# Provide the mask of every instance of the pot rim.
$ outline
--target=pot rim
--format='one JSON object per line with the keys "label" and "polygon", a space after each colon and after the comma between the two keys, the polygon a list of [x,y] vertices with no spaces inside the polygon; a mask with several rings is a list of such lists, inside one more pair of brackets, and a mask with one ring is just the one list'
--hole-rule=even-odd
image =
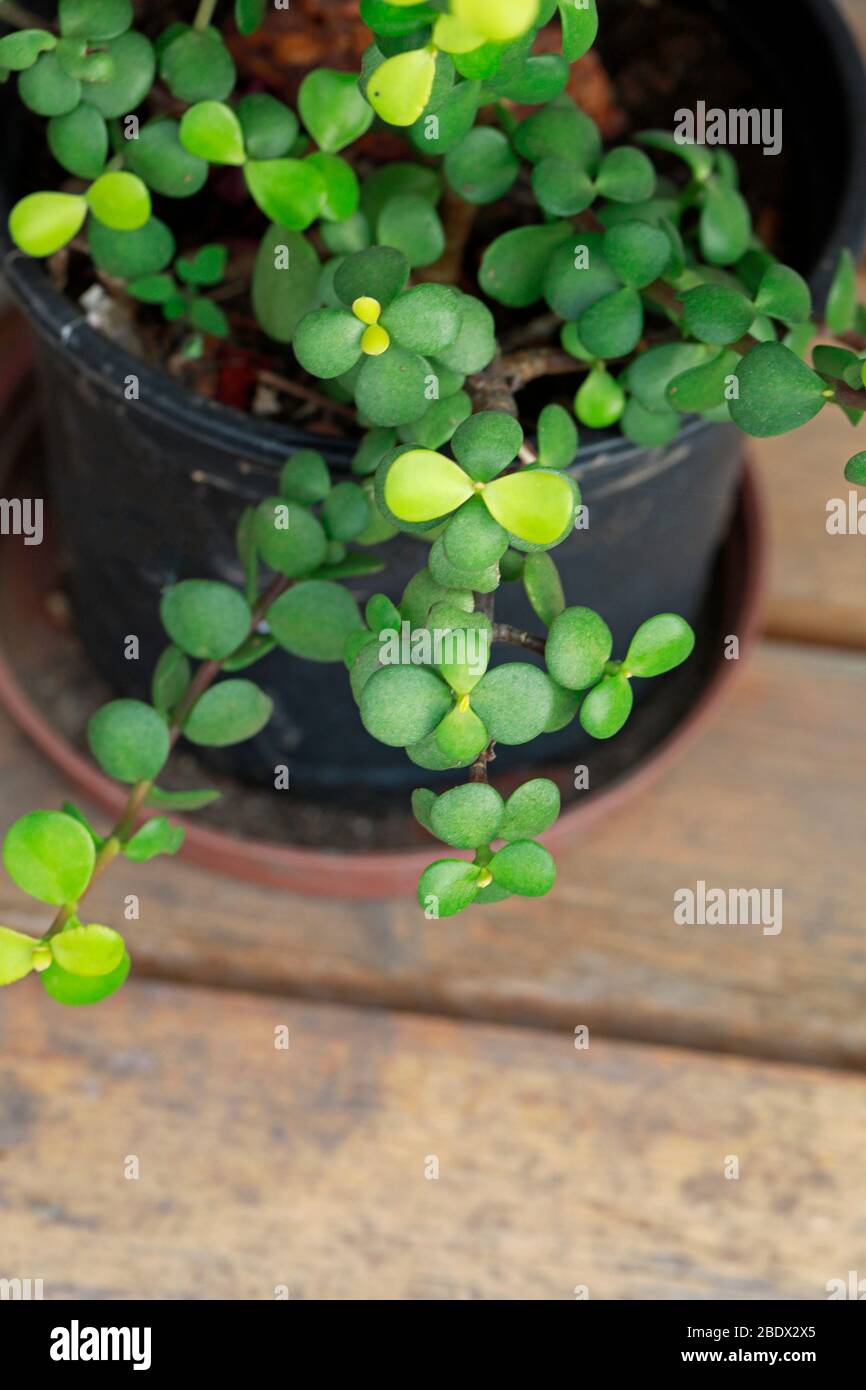
{"label": "pot rim", "polygon": [[[213,443],[214,447],[276,470],[292,450],[314,447],[329,453],[335,462],[349,463],[357,443],[269,422],[196,394],[115,343],[91,326],[79,306],[52,285],[40,262],[31,259],[11,243],[4,219],[0,220],[0,251],[3,273],[12,292],[37,333],[62,355],[73,360],[77,369],[119,402],[184,434]],[[866,224],[866,184],[856,176],[866,165],[866,69],[850,28],[832,0],[801,0],[821,29],[840,72],[840,98],[845,104],[844,124],[850,144],[847,181],[832,228],[810,279],[816,290],[827,288],[836,256],[843,246],[862,243]],[[621,465],[648,450],[619,436],[591,441],[580,448],[570,471]],[[715,428],[713,423],[694,416],[683,423],[679,438]],[[123,393],[124,378],[132,373],[144,385],[137,402],[128,402]]]}

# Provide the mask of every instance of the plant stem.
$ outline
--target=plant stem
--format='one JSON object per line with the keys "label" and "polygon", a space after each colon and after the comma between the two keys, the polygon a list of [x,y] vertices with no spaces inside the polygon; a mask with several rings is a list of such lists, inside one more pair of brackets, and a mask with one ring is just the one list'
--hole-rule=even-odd
{"label": "plant stem", "polygon": [[544,654],[546,645],[545,639],[518,629],[506,624],[496,623],[493,628],[493,642],[512,644],[540,654]]}
{"label": "plant stem", "polygon": [[257,372],[258,379],[263,385],[271,387],[275,390],[300,398],[316,405],[322,410],[336,414],[351,421],[353,425],[357,425],[357,413],[354,408],[342,402],[335,401],[304,385],[290,380],[269,370],[262,369]]}
{"label": "plant stem", "polygon": [[206,30],[210,24],[217,4],[217,0],[199,0],[198,9],[193,24],[194,29],[201,31]]}
{"label": "plant stem", "polygon": [[[93,872],[82,899],[120,853],[124,843],[129,837],[154,785],[154,778],[139,781],[131,788],[127,801],[107,840],[97,854]],[[170,722],[170,748],[174,747],[181,735],[183,726],[196,703],[221,672],[225,659],[218,661],[207,661],[201,665],[182,699],[173,712]],[[278,575],[268,586],[253,609],[248,636],[254,634],[274,601],[291,586],[292,581]],[[49,939],[61,932],[78,905],[64,905],[58,912],[45,937]]]}
{"label": "plant stem", "polygon": [[496,759],[494,739],[471,766],[468,779],[470,783],[488,783],[488,774],[487,770],[488,764]]}

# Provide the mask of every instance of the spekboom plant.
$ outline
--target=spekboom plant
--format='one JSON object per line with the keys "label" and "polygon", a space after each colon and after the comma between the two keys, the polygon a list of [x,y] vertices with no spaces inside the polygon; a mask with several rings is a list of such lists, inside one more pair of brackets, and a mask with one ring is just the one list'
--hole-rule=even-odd
{"label": "spekboom plant", "polygon": [[[0,927],[0,985],[36,972],[49,995],[68,1004],[90,1004],[116,991],[130,971],[125,942],[113,928],[87,922],[82,899],[115,858],[141,861],[179,850],[184,832],[169,816],[207,806],[216,792],[167,792],[158,781],[178,738],[213,748],[255,736],[270,719],[271,702],[244,672],[276,647],[312,661],[345,663],[365,729],[425,770],[466,772],[468,780],[439,795],[422,787],[412,796],[416,819],[448,848],[421,876],[418,898],[430,918],[553,887],[555,863],[538,838],[556,822],[561,802],[555,783],[536,777],[504,799],[487,780],[496,745],[523,745],[575,722],[597,740],[615,736],[632,711],[632,679],[666,674],[690,656],[695,637],[678,615],[648,616],[619,657],[602,616],[566,601],[552,552],[572,534],[581,500],[571,475],[579,431],[618,428],[639,446],[668,446],[686,414],[733,421],[755,438],[785,433],[835,404],[857,425],[866,406],[866,315],[857,298],[853,259],[843,254],[821,326],[840,341],[808,352],[815,330],[809,286],[760,244],[730,154],[649,130],[625,147],[604,151],[598,127],[567,94],[571,65],[591,48],[598,26],[595,0],[360,0],[360,14],[373,33],[360,74],[317,68],[302,81],[296,111],[271,92],[237,92],[237,68],[215,20],[218,0],[202,0],[190,23],[139,33],[130,0],[59,0],[57,25],[31,25],[18,5],[0,5],[0,15],[18,28],[0,41],[0,77],[17,80],[21,102],[47,121],[47,146],[67,177],[63,189],[30,193],[12,209],[9,232],[24,254],[48,258],[72,242],[117,289],[185,327],[187,355],[232,332],[231,319],[212,297],[228,271],[224,245],[179,249],[169,222],[171,203],[201,193],[213,168],[232,169],[266,221],[249,289],[263,334],[292,349],[324,398],[354,408],[362,431],[349,478],[334,480],[320,451],[302,449],[285,463],[277,495],[244,512],[236,533],[245,589],[206,579],[182,581],[164,592],[161,615],[169,642],[154,672],[150,702],[116,699],[93,715],[88,736],[96,762],[130,791],[123,815],[104,838],[74,806],[24,815],[5,836],[3,863],[19,888],[57,911],[39,939]],[[385,569],[382,547],[399,531],[429,543],[429,559],[396,603],[382,592],[360,607],[344,581]],[[529,440],[520,421],[519,393],[531,380],[582,373],[572,411],[547,404]],[[522,583],[545,634],[526,634],[496,621],[495,597],[502,583]],[[358,170],[349,154],[373,127],[404,134],[408,158]],[[467,250],[479,210],[503,202],[515,224],[484,244],[477,275]],[[225,0],[226,17],[245,36],[263,23],[267,0]],[[513,350],[503,350],[490,304],[511,312]],[[494,644],[538,657],[489,666]],[[559,52],[536,51],[539,30],[559,25]],[[848,462],[848,480],[866,484],[866,452]]]}

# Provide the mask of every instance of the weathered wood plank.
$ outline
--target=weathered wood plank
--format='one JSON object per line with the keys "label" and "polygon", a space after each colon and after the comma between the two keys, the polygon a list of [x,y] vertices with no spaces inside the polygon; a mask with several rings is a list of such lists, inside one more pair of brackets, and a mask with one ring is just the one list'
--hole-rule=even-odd
{"label": "weathered wood plank", "polygon": [[[862,846],[866,752],[861,725],[866,699],[866,657],[769,644],[762,647],[718,718],[658,785],[559,856],[561,877],[550,899],[527,903],[517,899],[441,922],[426,922],[413,902],[342,902],[287,896],[214,876],[175,860],[114,867],[93,893],[92,917],[125,927],[138,971],[206,983],[569,1029],[582,1021],[610,1035],[856,1067],[866,1066],[866,934],[863,911],[866,870]],[[680,926],[674,922],[674,892],[701,880],[711,887],[783,890],[782,933],[765,936],[759,926]],[[3,825],[27,807],[57,804],[68,788],[5,724],[0,741]],[[39,931],[46,914],[0,876],[0,922]],[[141,921],[123,923],[124,898],[140,895]]]}
{"label": "weathered wood plank", "polygon": [[[139,983],[96,1012],[52,1010],[33,981],[5,997],[1,1019],[0,1192],[3,1231],[0,1275],[44,1278],[46,1298],[269,1298],[284,1284],[293,1299],[571,1299],[582,1284],[592,1299],[822,1299],[827,1281],[865,1267],[866,1225],[862,1157],[866,1143],[866,1081],[858,1077],[591,1039],[588,1050],[576,1051],[570,1028],[558,1035]],[[274,1028],[290,1029],[290,1050],[274,1049]],[[139,1159],[138,1181],[123,1176],[131,1155]],[[439,1180],[424,1178],[431,1156],[439,1160]],[[724,1177],[732,1158],[739,1160],[739,1180]]]}

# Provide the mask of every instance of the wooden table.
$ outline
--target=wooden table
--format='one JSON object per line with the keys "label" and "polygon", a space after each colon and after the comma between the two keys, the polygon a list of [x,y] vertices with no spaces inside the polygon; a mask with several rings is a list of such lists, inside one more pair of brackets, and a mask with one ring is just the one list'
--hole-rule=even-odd
{"label": "wooden table", "polygon": [[[210,877],[180,861],[107,875],[94,894],[94,917],[121,921],[125,894],[141,894],[141,921],[130,928],[138,968],[135,982],[97,1011],[47,1009],[38,987],[21,986],[0,997],[0,1277],[43,1277],[47,1298],[178,1298],[465,1299],[625,1299],[824,1299],[828,1280],[866,1271],[866,864],[862,835],[866,766],[866,618],[864,538],[826,535],[826,499],[847,493],[840,467],[853,448],[851,427],[828,413],[801,432],[753,450],[768,498],[775,547],[765,640],[705,736],[650,792],[577,845],[550,900],[427,924],[409,902],[350,903],[289,897]],[[671,894],[701,877],[709,884],[783,888],[783,932],[675,926]],[[0,725],[2,824],[26,808],[60,802],[62,781],[5,722]],[[0,921],[39,931],[44,918],[0,877]],[[576,1047],[576,1031],[588,1028],[589,1047]]]}

